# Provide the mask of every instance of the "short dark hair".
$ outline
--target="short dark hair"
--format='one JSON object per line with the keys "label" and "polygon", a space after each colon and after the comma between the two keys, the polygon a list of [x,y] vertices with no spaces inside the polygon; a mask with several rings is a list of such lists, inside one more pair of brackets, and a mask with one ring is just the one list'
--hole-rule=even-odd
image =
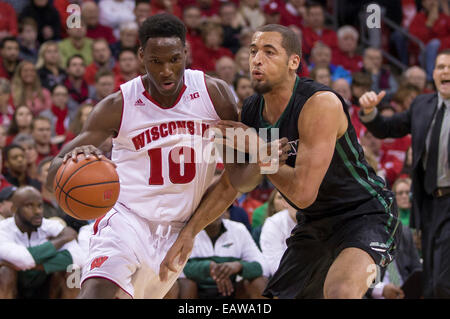
{"label": "short dark hair", "polygon": [[233,82],[233,86],[235,90],[236,91],[240,81],[243,79],[247,79],[247,80],[251,81],[249,77],[245,75],[238,75]]}
{"label": "short dark hair", "polygon": [[436,59],[441,55],[450,55],[450,49],[448,48],[446,49],[445,49],[441,51],[437,54]]}
{"label": "short dark hair", "polygon": [[308,10],[314,7],[319,7],[323,10],[325,10],[324,6],[320,3],[315,1],[307,1],[305,5],[306,9]]}
{"label": "short dark hair", "polygon": [[20,149],[24,152],[25,152],[24,148],[18,144],[12,143],[8,145],[3,149],[3,157],[5,160],[6,162],[8,159],[9,153],[12,149],[16,149],[16,148]]}
{"label": "short dark hair", "polygon": [[96,72],[95,79],[96,84],[100,79],[101,78],[106,76],[110,76],[114,78],[115,78],[115,76],[114,72],[110,70],[105,68],[101,68],[97,73]]}
{"label": "short dark hair", "polygon": [[255,31],[266,32],[278,32],[282,37],[282,46],[286,51],[288,56],[295,54],[301,58],[302,52],[302,46],[298,36],[296,35],[294,31],[289,28],[288,27],[276,24],[269,24],[260,27]]}
{"label": "short dark hair", "polygon": [[74,58],[78,58],[82,59],[84,66],[85,64],[85,60],[83,56],[79,54],[76,54],[72,55],[72,56],[68,58],[66,67],[68,68],[71,62]]}
{"label": "short dark hair", "polygon": [[32,132],[34,130],[35,124],[38,121],[45,121],[49,123],[51,125],[52,123],[50,119],[50,118],[47,117],[42,115],[37,115],[39,116],[34,117],[32,121],[31,128]]}
{"label": "short dark hair", "polygon": [[53,85],[50,89],[50,92],[52,95],[57,87],[62,87],[66,89],[68,91],[67,87],[63,84],[61,83],[57,83]]}
{"label": "short dark hair", "polygon": [[178,37],[181,41],[184,47],[186,40],[186,28],[182,21],[177,17],[171,14],[165,13],[160,13],[162,14],[157,14],[150,17],[145,20],[139,30],[139,40],[142,48],[145,48],[146,43],[149,38],[165,37]]}
{"label": "short dark hair", "polygon": [[18,45],[19,43],[16,37],[12,36],[8,36],[4,38],[3,38],[0,43],[0,49],[3,49],[5,45],[6,42],[11,41],[16,42]]}
{"label": "short dark hair", "polygon": [[370,74],[361,72],[357,72],[352,74],[352,82],[351,86],[355,86],[362,87],[370,89],[372,86],[372,79]]}

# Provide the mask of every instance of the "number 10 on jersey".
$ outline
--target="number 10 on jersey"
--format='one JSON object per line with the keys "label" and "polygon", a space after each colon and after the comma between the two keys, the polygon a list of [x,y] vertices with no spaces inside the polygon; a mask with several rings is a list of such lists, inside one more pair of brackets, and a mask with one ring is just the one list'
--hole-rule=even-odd
{"label": "number 10 on jersey", "polygon": [[194,148],[183,146],[178,146],[171,149],[167,159],[163,158],[162,152],[162,148],[154,148],[147,151],[150,159],[150,172],[149,185],[164,185],[163,168],[168,166],[169,178],[171,183],[176,184],[186,184],[190,182],[194,179],[196,173],[195,152]]}

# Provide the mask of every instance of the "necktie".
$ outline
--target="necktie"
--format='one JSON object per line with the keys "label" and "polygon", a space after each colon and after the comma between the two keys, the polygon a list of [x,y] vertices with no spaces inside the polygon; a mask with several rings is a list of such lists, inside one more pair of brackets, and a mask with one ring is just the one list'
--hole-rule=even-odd
{"label": "necktie", "polygon": [[400,287],[402,283],[401,277],[399,272],[395,261],[392,261],[389,265],[388,263],[387,269],[389,280],[389,282],[393,284],[398,287]]}
{"label": "necktie", "polygon": [[438,112],[436,116],[435,122],[432,130],[428,152],[428,156],[427,161],[425,175],[425,191],[429,194],[433,193],[437,186],[437,172],[438,160],[439,146],[440,134],[444,115],[446,106],[444,102]]}

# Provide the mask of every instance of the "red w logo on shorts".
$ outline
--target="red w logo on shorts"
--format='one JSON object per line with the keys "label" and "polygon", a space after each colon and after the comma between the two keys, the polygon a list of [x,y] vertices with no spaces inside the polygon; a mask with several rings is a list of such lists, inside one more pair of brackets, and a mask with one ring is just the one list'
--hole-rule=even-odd
{"label": "red w logo on shorts", "polygon": [[91,264],[90,270],[101,267],[101,266],[108,258],[108,256],[103,256],[95,258]]}

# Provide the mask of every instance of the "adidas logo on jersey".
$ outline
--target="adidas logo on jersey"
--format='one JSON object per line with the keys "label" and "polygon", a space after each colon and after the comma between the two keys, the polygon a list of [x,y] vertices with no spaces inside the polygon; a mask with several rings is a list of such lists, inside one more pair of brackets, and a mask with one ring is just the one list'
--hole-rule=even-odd
{"label": "adidas logo on jersey", "polygon": [[134,105],[137,106],[145,106],[145,104],[139,97],[138,101],[137,99]]}

